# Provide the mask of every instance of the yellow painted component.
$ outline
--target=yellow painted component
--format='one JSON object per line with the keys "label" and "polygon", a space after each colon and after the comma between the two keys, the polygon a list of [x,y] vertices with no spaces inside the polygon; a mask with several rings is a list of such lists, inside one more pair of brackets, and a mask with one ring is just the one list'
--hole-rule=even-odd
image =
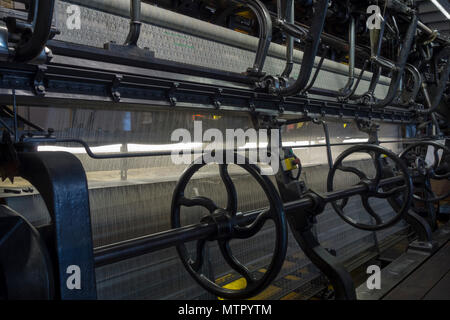
{"label": "yellow painted component", "polygon": [[294,165],[295,158],[291,157],[283,160],[284,164],[283,167],[285,171],[291,171],[298,168],[298,167],[295,163]]}
{"label": "yellow painted component", "polygon": [[223,287],[223,288],[233,290],[241,290],[246,288],[247,284],[246,279],[244,278],[240,278],[224,286]]}
{"label": "yellow painted component", "polygon": [[343,126],[345,129],[347,127],[347,123],[344,123]]}
{"label": "yellow painted component", "polygon": [[213,120],[218,120],[222,118],[222,116],[214,115],[213,116]]}
{"label": "yellow painted component", "polygon": [[[245,278],[240,278],[223,286],[223,288],[233,290],[241,290],[246,288],[247,284],[247,283]],[[224,298],[218,297],[218,300],[225,300]],[[217,279],[216,282],[217,284]],[[231,276],[230,274],[229,276]]]}
{"label": "yellow painted component", "polygon": [[216,279],[215,282],[217,284],[219,284],[225,282],[232,277],[232,274],[228,274],[224,276]]}
{"label": "yellow painted component", "polygon": [[252,14],[251,11],[241,11],[243,12],[238,12],[236,15],[244,17],[250,19],[252,18]]}
{"label": "yellow painted component", "polygon": [[[258,295],[248,300],[265,300],[278,293],[279,293],[282,289],[273,285],[270,285],[270,286]],[[247,283],[245,278],[240,278],[222,287],[224,288],[232,290],[241,290],[246,288],[247,284]],[[224,300],[226,299],[222,298],[218,297],[218,300]]]}
{"label": "yellow painted component", "polygon": [[301,278],[298,277],[293,275],[288,275],[284,278],[288,280],[297,281],[301,279]]}
{"label": "yellow painted component", "polygon": [[286,269],[294,267],[294,263],[289,261],[285,261],[283,264],[282,269]]}
{"label": "yellow painted component", "polygon": [[304,268],[303,268],[297,271],[300,273],[303,274],[309,273],[309,271],[307,267],[306,267]]}
{"label": "yellow painted component", "polygon": [[273,285],[269,285],[269,287],[259,294],[257,296],[253,297],[250,299],[248,300],[266,300],[273,296],[274,295],[280,292],[282,289]]}
{"label": "yellow painted component", "polygon": [[[341,64],[345,65],[349,65],[349,63],[347,62],[341,62]],[[348,60],[349,60],[349,56],[347,55],[344,57]]]}
{"label": "yellow painted component", "polygon": [[304,122],[301,122],[297,124],[297,127],[298,129],[303,127],[304,126]]}
{"label": "yellow painted component", "polygon": [[245,31],[238,29],[234,29],[234,31],[244,34],[247,34],[248,36],[249,33]]}
{"label": "yellow painted component", "polygon": [[263,268],[262,268],[258,270],[259,272],[263,273],[267,272],[267,269]]}
{"label": "yellow painted component", "polygon": [[281,300],[299,300],[301,296],[301,295],[295,292],[292,292],[287,295],[281,298]]}

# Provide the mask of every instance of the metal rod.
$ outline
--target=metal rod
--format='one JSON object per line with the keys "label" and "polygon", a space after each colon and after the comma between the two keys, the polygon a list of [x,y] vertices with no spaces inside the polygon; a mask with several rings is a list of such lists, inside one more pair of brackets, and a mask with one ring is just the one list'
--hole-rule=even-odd
{"label": "metal rod", "polygon": [[[23,139],[23,142],[36,143],[43,143],[47,142],[56,143],[76,143],[82,145],[87,153],[91,158],[100,160],[109,159],[130,158],[137,157],[168,156],[172,155],[172,151],[158,151],[154,152],[132,153],[104,154],[100,155],[94,153],[86,142],[80,139],[57,139],[45,137],[39,138],[27,138]],[[354,143],[341,143],[319,144],[295,147],[293,147],[294,149],[299,148],[332,147],[339,146],[350,146],[360,144],[371,144],[368,142],[356,142]],[[428,139],[406,139],[382,141],[378,142],[381,144],[398,143],[411,144],[434,139],[430,138]],[[193,149],[189,150],[184,150],[184,152],[189,152],[193,155],[199,154],[198,155],[202,154],[206,151],[202,149]],[[293,124],[303,121],[296,120],[288,123]],[[254,150],[259,148],[247,148],[244,150]],[[233,152],[243,151],[239,149],[234,149]],[[229,149],[222,149],[223,151],[227,151]],[[310,121],[306,119],[305,121]]]}
{"label": "metal rod", "polygon": [[12,90],[13,100],[13,106],[14,132],[14,140],[16,144],[19,141],[18,136],[18,129],[17,112],[16,96],[16,92],[14,87]]}
{"label": "metal rod", "polygon": [[125,45],[136,46],[141,32],[141,0],[130,0],[130,30],[125,42]]}
{"label": "metal rod", "polygon": [[333,160],[332,156],[331,143],[329,133],[328,126],[325,121],[321,120],[314,119],[313,122],[313,123],[317,124],[321,124],[323,128],[325,136],[326,145],[327,155],[327,159],[330,170],[333,166]]}
{"label": "metal rod", "polygon": [[331,49],[327,46],[322,56],[316,69],[313,77],[309,84],[303,91],[304,92],[308,92],[314,85],[316,81],[323,64],[324,61],[330,50]]}
{"label": "metal rod", "polygon": [[[294,51],[294,37],[286,33],[287,40],[286,38],[286,65],[284,70],[281,76],[287,78],[289,77],[292,71],[294,63],[293,59]],[[286,0],[286,9],[281,4],[282,0],[278,0],[277,5],[278,3],[278,15],[285,9],[285,16],[288,23],[294,24],[294,0]],[[280,16],[277,18],[281,18]]]}
{"label": "metal rod", "polygon": [[[45,132],[45,130],[39,126],[29,121],[18,114],[17,113],[17,117],[18,121],[22,122],[32,128],[37,130],[38,131]],[[1,106],[2,110],[7,113],[8,116],[13,117],[14,117],[14,112],[13,112],[8,108],[5,106]]]}
{"label": "metal rod", "polygon": [[162,232],[147,236],[101,247],[94,249],[95,260],[95,266],[97,267],[113,263],[142,255],[148,253],[160,250],[198,239],[205,239],[214,235],[217,229],[216,224],[198,224]]}
{"label": "metal rod", "polygon": [[[405,38],[402,44],[398,58],[395,64],[395,68],[393,70],[393,74],[386,97],[383,99],[374,103],[372,108],[382,108],[386,106],[392,102],[395,98],[403,76],[403,74],[410,51],[414,38],[417,29],[417,25],[418,19],[416,15],[413,15],[410,24],[406,33]],[[374,60],[378,63],[383,64],[383,60],[378,56]]]}
{"label": "metal rod", "polygon": [[270,14],[265,5],[259,0],[232,0],[249,7],[253,11],[257,18],[259,27],[259,38],[258,45],[254,62],[253,66],[247,70],[248,75],[253,76],[259,76],[263,75],[263,70],[265,61],[268,54],[270,45],[272,38],[272,22]]}
{"label": "metal rod", "polygon": [[307,85],[310,78],[320,42],[321,35],[324,27],[326,15],[328,8],[329,0],[319,0],[314,3],[315,14],[307,36],[310,41],[306,41],[302,64],[301,65],[300,71],[296,80],[293,84],[285,88],[282,88],[279,93],[284,96],[293,96],[299,94]]}
{"label": "metal rod", "polygon": [[352,91],[352,87],[354,83],[355,79],[355,65],[356,31],[356,19],[353,15],[351,18],[349,29],[349,42],[350,46],[349,51],[349,71],[348,80],[345,86],[340,91],[341,96],[345,97]]}
{"label": "metal rod", "polygon": [[369,64],[369,61],[367,60],[366,59],[356,82],[356,83],[349,94],[343,97],[343,99],[352,99],[355,94],[356,91],[359,86],[361,80]]}

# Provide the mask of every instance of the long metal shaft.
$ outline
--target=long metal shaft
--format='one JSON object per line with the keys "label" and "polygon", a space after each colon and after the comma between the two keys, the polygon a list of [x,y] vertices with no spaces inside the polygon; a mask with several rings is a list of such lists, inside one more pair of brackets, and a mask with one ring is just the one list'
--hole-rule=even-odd
{"label": "long metal shaft", "polygon": [[[170,230],[142,237],[100,247],[94,249],[94,259],[96,267],[103,266],[156,251],[171,247],[190,241],[213,238],[217,231],[217,224],[212,222],[210,223],[197,224]],[[366,192],[368,187],[362,184],[353,186],[345,190],[336,191],[324,194],[322,200],[327,203],[356,195]],[[302,199],[284,204],[284,211],[288,214],[295,214],[303,209],[314,208],[315,203],[312,197],[305,197]],[[261,209],[236,216],[236,225],[252,223],[261,212],[267,208]],[[403,176],[394,177],[380,180],[379,187],[390,185],[403,181]]]}

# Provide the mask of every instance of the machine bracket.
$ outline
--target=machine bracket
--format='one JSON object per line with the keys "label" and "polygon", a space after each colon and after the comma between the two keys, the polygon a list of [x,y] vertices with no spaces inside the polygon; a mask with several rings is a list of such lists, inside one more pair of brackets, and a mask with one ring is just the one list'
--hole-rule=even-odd
{"label": "machine bracket", "polygon": [[223,90],[222,88],[217,88],[216,92],[212,98],[212,104],[213,104],[215,109],[220,109],[221,105],[220,98],[222,96]]}
{"label": "machine bracket", "polygon": [[115,75],[111,85],[110,91],[111,89],[111,95],[114,102],[119,102],[121,99],[121,94],[119,90],[120,85],[122,80],[123,80],[123,76],[118,74],[116,75]]}
{"label": "machine bracket", "polygon": [[37,65],[37,70],[34,77],[33,84],[34,91],[37,96],[45,96],[46,92],[46,89],[44,81],[45,81],[45,73],[47,70],[47,66],[45,65]]}
{"label": "machine bracket", "polygon": [[29,181],[40,193],[46,205],[51,218],[51,236],[47,244],[51,257],[54,261],[56,297],[65,300],[88,300],[97,298],[90,213],[89,198],[86,175],[80,160],[70,153],[64,152],[19,152],[18,157],[20,161],[20,176]]}
{"label": "machine bracket", "polygon": [[175,107],[177,103],[177,99],[175,94],[178,89],[181,83],[175,82],[171,85],[173,86],[168,90],[167,98],[168,97],[170,105],[173,107]]}

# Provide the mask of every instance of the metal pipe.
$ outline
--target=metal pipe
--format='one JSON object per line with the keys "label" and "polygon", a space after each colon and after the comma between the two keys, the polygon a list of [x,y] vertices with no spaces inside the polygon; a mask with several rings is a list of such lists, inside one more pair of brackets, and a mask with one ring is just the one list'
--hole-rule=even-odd
{"label": "metal pipe", "polygon": [[319,63],[317,67],[316,68],[314,75],[312,79],[308,85],[303,91],[303,92],[307,92],[313,87],[315,83],[319,73],[322,67],[324,61],[330,49],[331,48],[327,47],[321,58]]}
{"label": "metal pipe", "polygon": [[167,231],[161,232],[155,234],[104,246],[100,247],[94,249],[94,262],[96,267],[98,267],[135,257],[181,244],[198,239],[206,239],[212,237],[217,231],[217,226],[214,224],[197,224]]}
{"label": "metal pipe", "polygon": [[328,126],[325,121],[316,119],[315,120],[314,118],[313,123],[322,125],[324,131],[326,144],[325,144],[327,151],[327,157],[329,168],[332,169],[333,165],[333,161],[331,147],[331,143],[329,133]]}
{"label": "metal pipe", "polygon": [[[293,69],[294,61],[293,62],[294,46],[294,39],[291,35],[287,34],[286,45],[286,65],[284,70],[281,75],[281,77],[289,78],[290,75]],[[286,21],[289,23],[294,24],[294,0],[285,0],[286,8],[284,8],[285,12]],[[282,0],[278,0],[278,10],[279,14],[283,9],[281,5]]]}
{"label": "metal pipe", "polygon": [[263,69],[266,57],[267,57],[272,38],[272,22],[271,17],[269,12],[265,6],[261,1],[257,0],[233,0],[235,1],[249,7],[255,14],[257,18],[259,27],[259,38],[258,45],[256,50],[256,54],[253,66],[247,70],[247,73],[252,76],[263,76]]}
{"label": "metal pipe", "polygon": [[[228,29],[203,21],[142,2],[142,8],[141,21],[149,24],[158,26],[197,36],[247,50],[255,51],[258,47],[258,43],[259,39],[251,36]],[[71,0],[70,2],[98,10],[125,17],[129,15],[129,0]],[[338,74],[346,75],[348,72],[346,67],[340,63],[326,59],[322,68]],[[275,43],[271,43],[267,55],[285,60],[286,56],[286,47]],[[348,43],[339,38],[330,35],[322,34],[324,43],[339,47],[343,50],[348,50]],[[293,59],[295,63],[303,64],[304,57],[304,53],[298,50],[294,50]],[[378,83],[382,85],[389,85],[389,79],[383,76]],[[365,49],[357,46],[356,50],[359,55],[363,54],[368,56]],[[366,76],[363,80],[370,80],[370,76]],[[308,27],[301,25],[304,29],[310,29]],[[319,58],[317,58],[317,65],[319,62]]]}
{"label": "metal pipe", "polygon": [[14,130],[14,142],[16,143],[19,141],[18,136],[18,127],[17,112],[18,114],[16,99],[16,92],[14,88],[12,89],[13,101],[13,112]]}
{"label": "metal pipe", "polygon": [[[409,26],[397,61],[393,70],[393,74],[389,88],[387,94],[384,99],[376,102],[372,105],[375,108],[382,108],[386,106],[392,102],[397,95],[397,91],[400,85],[403,74],[410,51],[414,38],[417,28],[418,17],[414,14]],[[379,63],[383,60],[379,60],[377,62]]]}
{"label": "metal pipe", "polygon": [[319,46],[322,32],[324,27],[326,15],[328,8],[329,0],[319,0],[314,2],[314,15],[312,23],[308,33],[302,63],[298,77],[294,83],[284,88],[280,88],[279,94],[285,96],[293,96],[299,94],[307,85],[310,78]]}
{"label": "metal pipe", "polygon": [[136,46],[140,35],[142,22],[141,24],[141,0],[130,0],[130,29],[127,37],[125,43],[125,45]]}
{"label": "metal pipe", "polygon": [[361,80],[368,66],[369,62],[368,60],[365,60],[363,67],[361,70],[355,85],[350,92],[346,95],[341,98],[344,99],[352,99],[354,96],[356,91],[359,86]]}
{"label": "metal pipe", "polygon": [[349,95],[351,93],[355,78],[355,58],[356,36],[356,18],[352,15],[351,18],[349,29],[349,42],[350,46],[349,51],[349,71],[348,80],[346,84],[339,92],[341,97],[345,97]]}

